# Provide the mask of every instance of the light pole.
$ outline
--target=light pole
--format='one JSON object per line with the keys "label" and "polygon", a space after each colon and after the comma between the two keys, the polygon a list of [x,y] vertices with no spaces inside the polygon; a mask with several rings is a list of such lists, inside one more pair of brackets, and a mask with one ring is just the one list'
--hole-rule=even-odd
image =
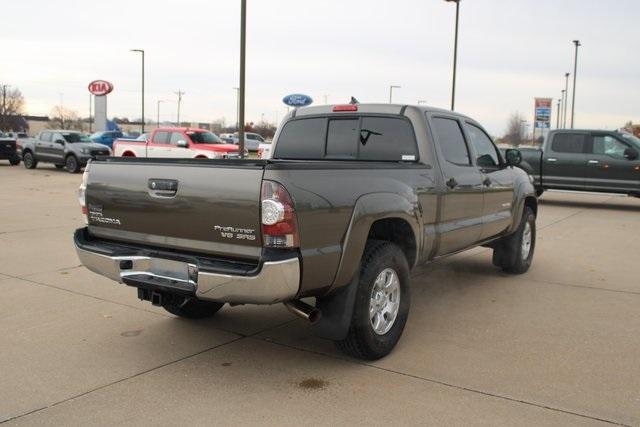
{"label": "light pole", "polygon": [[158,100],[157,103],[157,128],[161,127],[160,126],[160,104],[166,101],[164,100]]}
{"label": "light pole", "polygon": [[239,131],[240,115],[240,89],[237,87],[232,88],[236,91],[236,130]]}
{"label": "light pole", "polygon": [[142,75],[141,80],[141,89],[142,93],[141,98],[141,109],[142,119],[141,130],[141,134],[144,134],[145,130],[145,110],[144,106],[145,102],[145,71],[144,73],[145,67],[145,51],[142,49],[131,49],[130,52],[137,52],[141,53],[142,66],[141,71]]}
{"label": "light pole", "polygon": [[[566,129],[567,109],[567,104],[566,99],[565,99],[563,107],[564,108],[563,115],[563,127],[565,127]],[[565,73],[565,92],[567,99],[568,97],[568,84],[570,73],[566,72],[568,73]]]}
{"label": "light pole", "polygon": [[561,108],[561,100],[559,99],[558,98],[557,113],[556,128],[559,129],[560,127]]}
{"label": "light pole", "polygon": [[180,127],[180,112],[182,96],[183,95],[186,93],[180,90],[177,92],[174,93],[178,96],[177,107],[177,127]]}
{"label": "light pole", "polygon": [[390,105],[392,103],[393,89],[398,89],[402,87],[398,85],[390,85],[389,100]]}
{"label": "light pole", "polygon": [[239,122],[240,126],[238,130],[238,138],[240,157],[244,159],[245,143],[244,125],[245,121],[245,81],[246,59],[246,12],[247,4],[246,0],[241,0],[241,20],[240,51],[240,77],[239,92],[240,96],[239,107]]}
{"label": "light pole", "polygon": [[92,102],[93,94],[90,93],[89,96],[89,132],[92,133]]}
{"label": "light pole", "polygon": [[452,84],[451,107],[452,112],[455,108],[455,94],[456,84],[457,62],[458,36],[459,20],[459,6],[460,0],[444,0],[450,2],[454,2],[456,5],[455,33],[454,50],[453,71]]}
{"label": "light pole", "polygon": [[575,47],[574,69],[573,78],[572,104],[571,115],[571,129],[575,128],[574,127],[575,108],[576,86],[577,68],[578,56],[578,49],[581,45],[580,40],[573,40]]}
{"label": "light pole", "polygon": [[[565,91],[567,90],[561,90],[561,105],[563,109],[565,105],[566,107],[568,95],[569,94]],[[566,122],[565,124],[563,120],[560,124],[564,127],[566,127]]]}

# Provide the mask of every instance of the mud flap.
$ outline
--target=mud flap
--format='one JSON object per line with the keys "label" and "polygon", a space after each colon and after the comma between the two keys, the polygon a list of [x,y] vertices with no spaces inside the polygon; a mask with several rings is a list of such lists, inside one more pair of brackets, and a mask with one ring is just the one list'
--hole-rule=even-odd
{"label": "mud flap", "polygon": [[319,337],[331,340],[338,341],[345,339],[348,333],[352,318],[356,294],[358,289],[359,273],[359,268],[358,272],[350,283],[337,291],[325,297],[316,299],[316,308],[321,309],[322,316],[320,320],[311,326],[314,334]]}

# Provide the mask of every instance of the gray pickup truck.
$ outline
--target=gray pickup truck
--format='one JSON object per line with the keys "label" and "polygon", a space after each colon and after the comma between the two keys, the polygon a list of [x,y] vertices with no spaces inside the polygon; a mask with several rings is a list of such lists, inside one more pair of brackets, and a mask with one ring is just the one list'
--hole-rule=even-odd
{"label": "gray pickup truck", "polygon": [[[138,296],[179,316],[195,318],[213,316],[224,304],[285,304],[292,312],[311,321],[317,335],[334,340],[342,351],[356,357],[375,360],[389,353],[400,338],[410,309],[410,270],[418,265],[480,245],[494,248],[493,263],[508,273],[526,273],[532,261],[535,246],[537,203],[531,177],[517,167],[520,152],[508,149],[504,159],[484,129],[469,117],[440,109],[387,104],[353,104],[304,108],[289,113],[275,136],[272,160],[238,160],[110,158],[90,162],[78,195],[88,227],[76,230],[74,239],[80,261],[90,270],[138,289]],[[315,305],[300,300],[315,296]]]}
{"label": "gray pickup truck", "polygon": [[566,130],[551,131],[540,149],[521,149],[522,158],[521,167],[534,177],[537,194],[541,195],[546,189],[559,189],[583,191],[619,193],[640,197],[640,139],[628,133],[598,130]]}
{"label": "gray pickup truck", "polygon": [[69,173],[77,173],[86,165],[89,160],[94,159],[99,156],[107,156],[111,155],[111,149],[101,144],[92,141],[89,137],[78,131],[62,130],[47,130],[39,133],[35,138],[24,140],[21,145],[21,154],[25,168],[30,169],[36,168],[39,162],[53,163],[57,169],[65,168]]}

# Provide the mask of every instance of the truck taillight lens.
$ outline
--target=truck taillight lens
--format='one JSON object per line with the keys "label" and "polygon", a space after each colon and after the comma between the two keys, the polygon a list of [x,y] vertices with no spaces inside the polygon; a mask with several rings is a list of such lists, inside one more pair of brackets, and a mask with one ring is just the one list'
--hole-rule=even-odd
{"label": "truck taillight lens", "polygon": [[81,184],[78,190],[78,198],[85,224],[88,224],[88,210],[86,202],[86,189],[88,178],[89,169],[90,169],[91,160],[89,160],[85,168],[83,175]]}
{"label": "truck taillight lens", "polygon": [[261,218],[264,247],[285,248],[295,248],[299,246],[299,240],[297,222],[294,206],[291,198],[288,192],[281,184],[271,181],[264,180],[262,184],[261,197]]}

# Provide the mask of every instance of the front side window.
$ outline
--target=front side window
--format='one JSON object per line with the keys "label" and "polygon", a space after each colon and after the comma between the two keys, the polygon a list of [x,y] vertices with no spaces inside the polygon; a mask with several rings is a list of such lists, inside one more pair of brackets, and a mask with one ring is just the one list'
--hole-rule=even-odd
{"label": "front side window", "polygon": [[171,134],[169,143],[172,145],[177,145],[178,141],[185,140],[186,140],[186,137],[180,132],[172,132]]}
{"label": "front side window", "polygon": [[70,143],[83,142],[91,142],[91,139],[83,134],[70,132],[71,133],[63,133],[62,136],[66,142]]}
{"label": "front side window", "polygon": [[616,158],[625,159],[624,152],[629,146],[617,139],[609,135],[595,135],[593,138],[593,154],[597,154],[606,155]]}
{"label": "front side window", "polygon": [[455,119],[436,117],[433,121],[434,132],[438,142],[444,158],[450,163],[463,166],[471,165],[469,152],[459,122]]}
{"label": "front side window", "polygon": [[51,132],[45,132],[41,134],[40,139],[40,140],[45,141],[51,141]]}
{"label": "front side window", "polygon": [[193,143],[198,144],[224,144],[224,142],[216,135],[211,132],[206,131],[204,132],[187,132],[187,134]]}
{"label": "front side window", "polygon": [[558,133],[554,136],[551,148],[553,152],[562,153],[584,153],[585,151],[586,138],[585,134]]}
{"label": "front side window", "polygon": [[476,155],[476,163],[478,167],[485,168],[496,168],[500,166],[500,163],[496,148],[490,139],[483,130],[473,124],[467,123],[465,126],[471,143],[475,149]]}

